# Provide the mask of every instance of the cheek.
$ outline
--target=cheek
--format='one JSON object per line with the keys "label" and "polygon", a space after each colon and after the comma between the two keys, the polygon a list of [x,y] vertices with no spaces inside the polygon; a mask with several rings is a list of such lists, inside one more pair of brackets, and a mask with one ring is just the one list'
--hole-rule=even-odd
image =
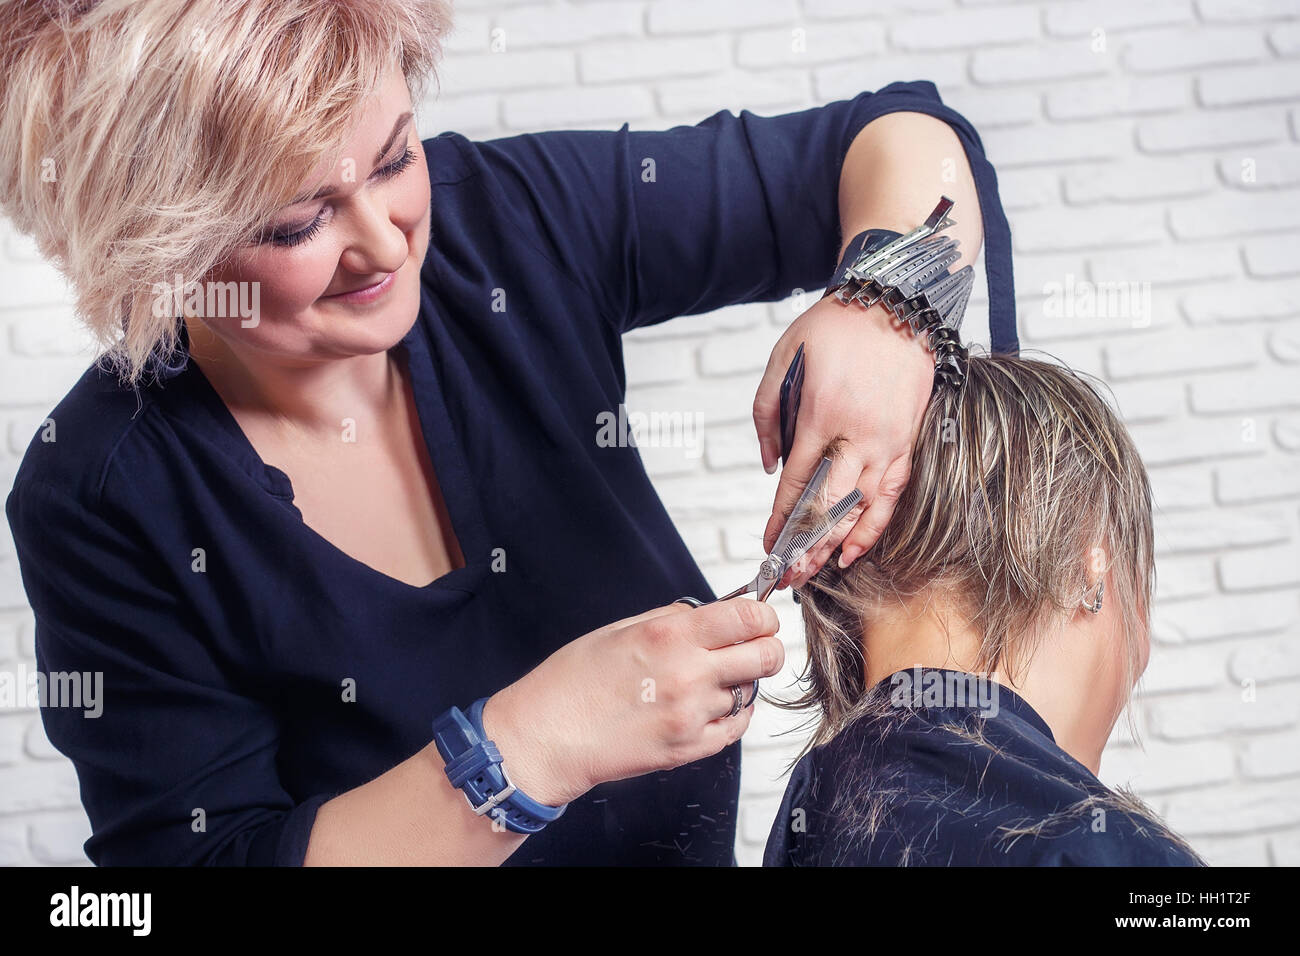
{"label": "cheek", "polygon": [[[320,248],[307,243],[298,254],[290,255],[271,249],[253,249],[237,253],[220,271],[209,276],[209,281],[255,284],[258,322],[247,328],[237,321],[205,318],[204,322],[212,332],[230,343],[274,351],[300,349],[300,316],[307,312],[329,284],[337,266],[337,255],[331,250],[323,254]],[[252,303],[250,287],[246,301]]]}
{"label": "cheek", "polygon": [[323,243],[306,243],[300,251],[288,254],[271,250],[254,254],[246,260],[240,271],[249,280],[258,282],[262,317],[269,325],[282,322],[310,307],[328,287],[338,267],[338,257],[334,249]]}

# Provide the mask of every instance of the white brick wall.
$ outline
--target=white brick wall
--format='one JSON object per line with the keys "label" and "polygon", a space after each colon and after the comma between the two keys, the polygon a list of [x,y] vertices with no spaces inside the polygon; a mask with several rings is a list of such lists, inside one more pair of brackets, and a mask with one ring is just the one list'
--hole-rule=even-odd
{"label": "white brick wall", "polygon": [[[665,128],[727,108],[768,114],[817,105],[898,79],[928,78],[979,128],[1000,175],[1013,228],[1023,348],[1044,350],[1111,383],[1149,467],[1156,496],[1159,581],[1154,648],[1139,706],[1145,752],[1118,728],[1101,769],[1107,783],[1129,782],[1215,863],[1300,866],[1300,367],[1300,0],[1172,0],[1077,2],[914,0],[596,0],[568,3],[457,0],[458,30],[448,43],[440,99],[426,106],[422,135],[453,128],[476,139],[547,128]],[[645,455],[656,484],[715,589],[729,590],[752,569],[776,480],[762,474],[748,410],[768,350],[796,310],[788,301],[681,319],[628,337],[629,404],[638,409],[694,411],[706,420],[703,455],[656,448]],[[8,486],[27,438],[88,362],[87,340],[71,322],[67,297],[30,245],[0,224],[0,489]],[[79,846],[89,833],[70,765],[48,748],[35,711],[0,712],[0,863],[85,862]],[[785,782],[779,775],[796,742],[774,734],[799,720],[761,706],[747,736],[738,854],[743,864],[757,863]],[[1058,318],[1044,310],[1045,284],[1071,281],[1150,283],[1149,316]],[[0,669],[31,660],[32,631],[7,531],[0,535]],[[784,595],[776,600],[791,663],[768,692],[782,691],[803,661],[797,610]],[[967,319],[968,336],[987,342],[983,298]]]}

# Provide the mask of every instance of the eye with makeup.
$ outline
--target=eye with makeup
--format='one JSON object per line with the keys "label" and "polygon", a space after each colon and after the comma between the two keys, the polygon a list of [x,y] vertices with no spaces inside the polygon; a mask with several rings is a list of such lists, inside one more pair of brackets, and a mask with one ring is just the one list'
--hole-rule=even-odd
{"label": "eye with makeup", "polygon": [[[323,208],[311,223],[300,229],[289,231],[276,231],[264,232],[258,241],[279,247],[292,247],[308,241],[314,237],[324,225],[325,213]],[[397,159],[377,169],[373,175],[381,181],[392,179],[407,169],[416,160],[416,151],[408,146]]]}

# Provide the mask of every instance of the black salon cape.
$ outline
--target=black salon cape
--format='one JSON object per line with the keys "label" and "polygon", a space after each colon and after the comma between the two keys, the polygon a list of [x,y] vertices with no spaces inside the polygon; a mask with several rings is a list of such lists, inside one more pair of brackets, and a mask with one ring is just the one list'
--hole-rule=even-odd
{"label": "black salon cape", "polygon": [[[68,709],[42,708],[48,738],[75,766],[93,833],[84,850],[96,864],[302,864],[316,810],[326,800],[375,778],[428,745],[435,716],[508,686],[566,643],[603,625],[689,595],[713,597],[628,440],[597,442],[599,426],[625,399],[622,332],[682,316],[824,288],[839,258],[838,179],[847,148],[866,122],[892,111],[936,114],[957,129],[977,175],[986,230],[996,343],[1016,349],[1007,229],[991,168],[969,123],[940,103],[933,85],[918,81],[774,118],[722,111],[697,124],[664,131],[557,131],[476,142],[450,131],[423,142],[432,189],[431,233],[418,316],[405,339],[422,430],[467,564],[422,588],[398,582],[343,553],[301,521],[288,475],[259,457],[195,362],[174,362],[136,395],[92,366],[52,413],[55,441],[33,438],[5,506],[36,625],[36,660],[44,671],[103,672],[105,707],[97,720]],[[688,766],[595,787],[511,856],[509,864],[733,865],[740,764],[739,744]]]}
{"label": "black salon cape", "polygon": [[[1049,727],[1024,699],[1009,688],[983,681],[986,691],[934,706],[925,697],[880,716],[868,715],[854,721],[827,744],[813,748],[794,767],[765,849],[763,866],[857,866],[880,865],[961,866],[1194,866],[1202,864],[1158,821],[1120,803],[1095,775],[1058,746]],[[950,672],[937,668],[922,668],[916,687]],[[874,802],[877,812],[875,829],[861,825]],[[893,689],[893,674],[881,684]]]}

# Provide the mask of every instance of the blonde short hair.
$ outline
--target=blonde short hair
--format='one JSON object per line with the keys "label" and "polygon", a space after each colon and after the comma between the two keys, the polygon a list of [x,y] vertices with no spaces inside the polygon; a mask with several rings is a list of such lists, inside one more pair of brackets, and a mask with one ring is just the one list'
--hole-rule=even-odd
{"label": "blonde short hair", "polygon": [[939,596],[981,636],[977,671],[1007,670],[1016,678],[1031,658],[1038,641],[1069,618],[1107,570],[1112,577],[1103,597],[1119,611],[1123,632],[1125,689],[1139,678],[1155,578],[1151,490],[1145,468],[1125,426],[1086,375],[1059,364],[1024,357],[972,354],[962,390],[937,390],[927,408],[912,457],[911,474],[890,521],[874,546],[845,571],[838,568],[838,550],[799,592],[808,654],[806,691],[798,700],[774,702],[792,711],[813,708],[818,727],[808,746],[826,743],[870,708],[862,637],[877,609],[896,603]]}
{"label": "blonde short hair", "polygon": [[152,355],[170,356],[180,335],[176,316],[152,314],[155,283],[202,278],[298,195],[306,178],[323,165],[333,168],[359,118],[359,101],[377,91],[389,70],[399,65],[415,103],[441,55],[441,39],[452,26],[448,0],[46,0],[11,0],[0,7],[0,156],[0,208],[73,285],[78,312],[124,385],[138,383]]}

